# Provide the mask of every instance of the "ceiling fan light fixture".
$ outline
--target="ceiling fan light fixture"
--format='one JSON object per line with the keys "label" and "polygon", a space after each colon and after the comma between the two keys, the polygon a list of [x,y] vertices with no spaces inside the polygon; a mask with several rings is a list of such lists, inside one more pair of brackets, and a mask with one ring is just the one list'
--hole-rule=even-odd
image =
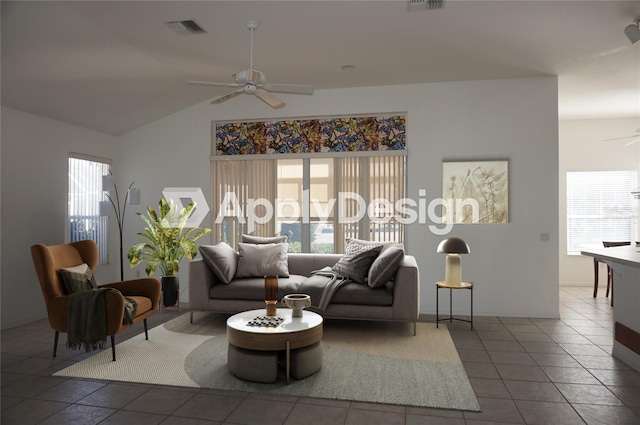
{"label": "ceiling fan light fixture", "polygon": [[253,95],[275,109],[281,108],[285,106],[285,102],[269,92],[297,94],[300,95],[309,95],[313,94],[314,90],[313,86],[308,85],[290,84],[267,84],[267,79],[264,73],[253,68],[253,37],[255,29],[258,28],[258,22],[253,20],[246,21],[246,26],[250,33],[249,68],[233,74],[235,82],[231,83],[225,83],[202,81],[188,81],[187,84],[208,86],[215,87],[232,87],[237,89],[223,96],[213,100],[211,104],[218,104],[233,98],[241,94]]}
{"label": "ceiling fan light fixture", "polygon": [[627,37],[630,41],[633,44],[639,41],[640,41],[640,18],[636,20],[631,24],[626,27],[624,31]]}

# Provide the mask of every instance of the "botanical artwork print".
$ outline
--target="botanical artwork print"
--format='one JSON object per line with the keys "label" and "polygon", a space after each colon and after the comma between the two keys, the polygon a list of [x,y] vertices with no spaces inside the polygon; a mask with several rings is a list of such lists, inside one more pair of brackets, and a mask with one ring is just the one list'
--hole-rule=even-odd
{"label": "botanical artwork print", "polygon": [[443,162],[443,197],[446,206],[443,212],[443,221],[455,224],[462,223],[509,223],[508,206],[508,161],[476,161],[472,162]]}
{"label": "botanical artwork print", "polygon": [[345,152],[400,150],[406,150],[405,116],[401,115],[391,116],[359,117],[343,117],[337,118],[248,122],[220,123],[216,124],[216,155],[246,155],[269,154]]}

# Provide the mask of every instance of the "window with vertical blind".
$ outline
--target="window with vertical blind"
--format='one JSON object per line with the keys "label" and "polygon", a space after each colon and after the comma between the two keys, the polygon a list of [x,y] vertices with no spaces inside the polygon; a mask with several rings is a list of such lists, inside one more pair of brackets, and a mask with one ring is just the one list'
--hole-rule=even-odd
{"label": "window with vertical blind", "polygon": [[110,161],[106,159],[92,157],[79,154],[70,154],[69,159],[68,184],[68,242],[90,239],[97,242],[99,249],[99,264],[108,264],[108,217],[99,215],[99,202],[105,199],[102,189],[102,176],[108,174]]}
{"label": "window with vertical blind", "polygon": [[[251,233],[259,236],[288,235],[290,252],[340,253],[344,251],[344,241],[347,237],[369,240],[404,242],[404,226],[397,221],[393,207],[398,199],[405,198],[405,155],[365,155],[324,157],[312,156],[289,159],[261,159],[212,161],[212,197],[214,206],[219,212],[213,219],[212,227],[216,239],[225,241],[235,247],[242,233]],[[249,228],[249,210],[253,210],[258,220],[253,229]],[[262,220],[268,213],[266,203],[273,205],[273,215],[271,220]],[[359,196],[367,207],[364,214],[357,200]],[[249,205],[250,199],[261,199],[253,206]],[[220,205],[224,206],[223,211],[218,210]]]}
{"label": "window with vertical blind", "polygon": [[637,171],[601,171],[567,172],[567,254],[579,254],[585,245],[602,245],[603,241],[635,241],[634,224],[637,214],[637,200],[629,193],[638,186],[637,177]]}

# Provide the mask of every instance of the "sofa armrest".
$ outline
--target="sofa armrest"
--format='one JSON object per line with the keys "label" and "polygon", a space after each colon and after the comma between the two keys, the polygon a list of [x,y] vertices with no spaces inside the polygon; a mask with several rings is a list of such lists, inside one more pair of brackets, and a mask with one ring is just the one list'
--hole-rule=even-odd
{"label": "sofa armrest", "polygon": [[193,310],[207,310],[210,296],[209,294],[210,288],[219,283],[219,281],[211,270],[201,258],[200,258],[189,261],[189,274],[188,278],[189,292],[189,307]]}
{"label": "sofa armrest", "polygon": [[393,319],[410,321],[414,322],[418,320],[420,309],[420,282],[418,266],[414,256],[405,255],[403,261],[396,274],[393,292]]}

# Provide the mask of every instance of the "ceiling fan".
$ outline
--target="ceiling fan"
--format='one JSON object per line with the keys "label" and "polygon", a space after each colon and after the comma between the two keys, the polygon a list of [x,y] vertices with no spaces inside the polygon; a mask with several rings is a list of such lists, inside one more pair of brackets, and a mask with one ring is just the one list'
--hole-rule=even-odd
{"label": "ceiling fan", "polygon": [[275,109],[282,108],[286,104],[281,100],[269,92],[299,94],[305,94],[309,95],[313,94],[314,88],[309,85],[279,84],[268,84],[265,73],[253,68],[253,35],[258,25],[257,21],[249,20],[246,25],[250,32],[251,36],[249,68],[241,71],[235,74],[235,83],[224,83],[201,81],[188,81],[187,84],[221,87],[236,87],[237,89],[227,94],[212,101],[211,104],[218,104],[233,98],[243,93],[254,95]]}
{"label": "ceiling fan", "polygon": [[637,129],[635,133],[631,135],[622,137],[607,139],[602,140],[606,142],[609,141],[614,141],[618,140],[631,139],[631,140],[625,143],[624,146],[628,146],[638,142],[640,141],[640,128],[638,129]]}

